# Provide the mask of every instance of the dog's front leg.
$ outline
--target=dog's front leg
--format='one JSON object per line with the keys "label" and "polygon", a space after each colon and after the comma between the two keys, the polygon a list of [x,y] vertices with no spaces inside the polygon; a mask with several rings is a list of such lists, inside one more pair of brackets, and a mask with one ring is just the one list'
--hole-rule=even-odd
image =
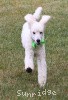
{"label": "dog's front leg", "polygon": [[34,68],[34,64],[33,60],[34,56],[34,53],[32,49],[25,49],[25,61],[24,59],[25,65],[25,70],[29,73],[31,73]]}
{"label": "dog's front leg", "polygon": [[44,47],[40,49],[38,53],[37,59],[38,69],[38,82],[40,86],[40,87],[44,87],[46,82],[47,76],[47,69],[45,57],[45,48]]}

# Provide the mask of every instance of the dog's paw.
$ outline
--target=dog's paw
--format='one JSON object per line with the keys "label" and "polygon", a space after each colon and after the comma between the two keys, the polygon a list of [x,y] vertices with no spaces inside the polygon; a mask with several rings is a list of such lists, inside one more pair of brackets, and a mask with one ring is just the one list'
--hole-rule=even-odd
{"label": "dog's paw", "polygon": [[38,81],[40,88],[44,88],[44,87],[46,83],[46,77],[44,76],[40,77],[39,77]]}
{"label": "dog's paw", "polygon": [[26,72],[31,73],[32,73],[32,70],[29,66],[26,70]]}

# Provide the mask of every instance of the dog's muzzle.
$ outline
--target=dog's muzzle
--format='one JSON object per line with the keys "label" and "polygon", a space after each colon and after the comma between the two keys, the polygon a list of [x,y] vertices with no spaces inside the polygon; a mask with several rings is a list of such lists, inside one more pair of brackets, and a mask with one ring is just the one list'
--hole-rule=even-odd
{"label": "dog's muzzle", "polygon": [[39,44],[40,46],[40,40],[38,39],[36,41],[38,46]]}
{"label": "dog's muzzle", "polygon": [[[33,40],[32,43],[32,47],[35,48],[39,45],[41,44],[41,45],[45,43],[44,39],[43,38],[40,42],[38,39],[36,44]],[[38,44],[37,45],[37,43],[38,43]]]}

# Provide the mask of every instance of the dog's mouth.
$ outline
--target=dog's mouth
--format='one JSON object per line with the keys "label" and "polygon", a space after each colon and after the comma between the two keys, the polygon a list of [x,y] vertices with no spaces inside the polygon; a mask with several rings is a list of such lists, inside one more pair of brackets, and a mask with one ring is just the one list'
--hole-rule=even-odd
{"label": "dog's mouth", "polygon": [[35,43],[38,45],[40,45],[40,42]]}

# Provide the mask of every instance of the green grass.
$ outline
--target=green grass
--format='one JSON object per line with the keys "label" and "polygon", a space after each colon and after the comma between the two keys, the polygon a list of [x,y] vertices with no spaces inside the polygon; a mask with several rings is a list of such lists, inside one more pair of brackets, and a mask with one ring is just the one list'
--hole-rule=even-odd
{"label": "green grass", "polygon": [[[0,100],[68,100],[67,90],[68,86],[68,82],[67,78],[68,74],[68,0],[0,0]],[[56,91],[56,95],[44,95],[38,96],[38,92],[42,93],[43,90],[40,89],[37,82],[37,69],[35,65],[35,71],[31,74],[27,74],[24,70],[24,50],[22,47],[20,36],[21,34],[22,26],[24,22],[24,16],[28,13],[33,13],[34,11],[38,6],[42,6],[44,11],[43,10],[43,14],[48,14],[52,16],[52,17],[51,21],[47,24],[47,27],[45,33],[46,33],[45,36],[47,38],[46,45],[46,57],[48,68],[48,72],[47,83],[45,87],[46,90]],[[37,95],[33,97],[27,96],[29,97],[23,96],[17,96],[17,92],[18,90],[22,90],[22,92],[32,93],[36,93]]]}

